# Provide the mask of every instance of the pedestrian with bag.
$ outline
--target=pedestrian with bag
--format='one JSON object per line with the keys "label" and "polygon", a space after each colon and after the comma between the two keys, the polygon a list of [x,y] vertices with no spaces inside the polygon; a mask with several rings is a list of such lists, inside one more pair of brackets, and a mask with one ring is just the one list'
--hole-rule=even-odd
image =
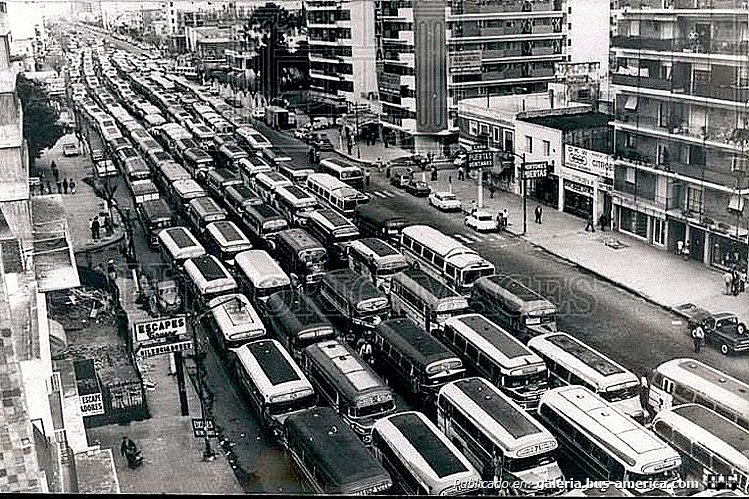
{"label": "pedestrian with bag", "polygon": [[692,334],[693,341],[694,345],[694,352],[699,353],[705,336],[704,331],[701,324],[699,324],[693,329]]}

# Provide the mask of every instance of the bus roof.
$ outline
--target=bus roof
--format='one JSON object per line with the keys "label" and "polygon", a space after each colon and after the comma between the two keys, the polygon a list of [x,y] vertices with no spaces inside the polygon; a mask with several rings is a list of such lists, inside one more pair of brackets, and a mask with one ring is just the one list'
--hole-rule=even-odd
{"label": "bus roof", "polygon": [[389,387],[377,376],[370,366],[359,357],[348,344],[335,340],[328,340],[308,346],[305,350],[305,355],[317,365],[319,369],[325,373],[328,382],[337,385],[344,396],[358,406],[373,401],[373,396],[379,396],[379,401],[383,402],[393,399],[393,394]]}
{"label": "bus roof", "polygon": [[191,177],[190,173],[177,163],[173,161],[166,161],[159,164],[159,170],[165,179],[171,182],[178,180],[183,180],[190,179]]}
{"label": "bus roof", "polygon": [[146,201],[140,204],[140,208],[145,218],[152,222],[174,219],[174,215],[168,204],[163,199],[159,198],[160,199]]}
{"label": "bus roof", "polygon": [[318,209],[311,213],[310,217],[310,221],[314,221],[328,230],[336,232],[345,229],[349,232],[358,234],[358,230],[353,222],[331,209]]}
{"label": "bus roof", "polygon": [[355,206],[355,216],[358,218],[377,222],[392,221],[402,223],[404,227],[409,223],[407,220],[395,212],[389,207],[387,205],[374,203],[366,203]]}
{"label": "bus roof", "polygon": [[184,267],[185,271],[202,294],[236,290],[237,286],[236,282],[221,263],[215,256],[206,254],[187,260]]}
{"label": "bus roof", "polygon": [[261,339],[232,350],[246,371],[252,378],[267,402],[271,401],[275,396],[291,392],[308,391],[311,395],[314,391],[312,386],[304,374],[281,344],[272,339]]}
{"label": "bus roof", "polygon": [[668,378],[675,380],[681,384],[685,384],[703,393],[707,393],[713,398],[731,406],[738,411],[738,415],[749,413],[749,385],[697,360],[685,358],[669,360],[657,367],[656,371]]}
{"label": "bus roof", "polygon": [[714,411],[698,404],[685,404],[658,412],[653,421],[653,429],[658,433],[657,424],[660,420],[690,440],[698,442],[746,473],[749,473],[749,431]]}
{"label": "bus roof", "polygon": [[197,240],[187,228],[179,226],[167,228],[159,232],[158,237],[159,241],[167,250],[175,260],[184,260],[195,257],[205,255],[206,253],[204,248]]}
{"label": "bus roof", "polygon": [[226,213],[224,209],[220,207],[216,201],[211,196],[202,196],[191,200],[189,203],[189,207],[202,217],[209,214],[215,214]]}
{"label": "bus roof", "polygon": [[550,451],[558,447],[555,437],[517,404],[488,381],[478,377],[471,377],[449,383],[440,390],[439,397],[446,397],[462,412],[471,416],[472,421],[488,435],[494,443],[502,448],[508,457],[515,458]]}
{"label": "bus roof", "polygon": [[221,296],[210,300],[207,304],[223,338],[228,341],[249,340],[265,335],[265,327],[246,296],[242,294],[235,293]]}
{"label": "bus roof", "polygon": [[251,282],[254,287],[261,288],[274,287],[286,285],[290,285],[290,279],[277,262],[264,250],[249,250],[236,254],[235,261],[238,270]]}
{"label": "bus roof", "polygon": [[203,189],[195,180],[190,178],[186,179],[182,179],[172,182],[172,187],[181,197],[186,198],[206,197],[207,193]]}
{"label": "bus roof", "polygon": [[433,305],[438,302],[445,300],[449,300],[459,307],[468,309],[468,302],[466,298],[430,275],[418,269],[407,269],[402,272],[395,274],[392,278],[411,291],[416,293],[419,297],[429,302]]}
{"label": "bus roof", "polygon": [[311,183],[320,185],[323,188],[332,192],[335,192],[341,197],[345,199],[369,199],[366,195],[355,189],[331,175],[323,173],[312,173],[307,178],[307,184]]}
{"label": "bus roof", "polygon": [[213,222],[206,225],[206,230],[220,245],[227,246],[234,246],[247,245],[249,250],[252,247],[250,241],[234,222],[223,220],[224,221]]}
{"label": "bus roof", "polygon": [[656,463],[663,464],[666,460],[676,467],[682,463],[678,453],[655,435],[623,412],[586,388],[578,385],[571,385],[548,390],[541,397],[539,411],[543,410],[543,406],[550,406],[556,413],[561,415],[582,433],[595,435],[598,442],[637,473],[653,472],[652,466]]}
{"label": "bus roof", "polygon": [[263,172],[257,174],[255,181],[265,180],[269,183],[280,183],[286,186],[292,186],[293,184],[290,179],[289,179],[280,173],[276,171],[269,171]]}
{"label": "bus roof", "polygon": [[[337,292],[343,295],[352,305],[362,301],[377,298],[386,298],[386,296],[374,285],[370,279],[348,268],[343,268],[326,272],[323,276],[322,281]],[[355,303],[351,303],[355,299]]]}
{"label": "bus roof", "polygon": [[298,200],[311,200],[316,202],[316,200],[311,193],[300,187],[295,185],[285,186],[279,187],[276,191],[276,195],[283,197],[292,197]]}
{"label": "bus roof", "polygon": [[245,211],[248,213],[252,213],[258,216],[255,217],[265,220],[272,219],[279,219],[286,222],[285,218],[274,208],[266,203],[261,204],[246,206]]}
{"label": "bus roof", "polygon": [[352,493],[382,484],[383,490],[392,486],[392,481],[383,467],[363,444],[359,438],[330,407],[318,407],[296,414],[290,415],[285,421],[286,440],[292,451],[296,450],[309,457],[308,461],[318,466],[318,473],[327,483],[322,484],[326,493]]}
{"label": "bus roof", "polygon": [[487,293],[496,298],[502,299],[506,306],[515,311],[526,312],[543,309],[557,309],[554,304],[535,291],[531,289],[509,276],[504,274],[495,274],[495,275],[483,277],[476,280],[473,293],[482,290]]}
{"label": "bus roof", "polygon": [[221,183],[226,182],[234,182],[241,183],[241,178],[236,174],[232,171],[226,168],[216,168],[209,171],[207,175],[212,178],[216,181]]}
{"label": "bus roof", "polygon": [[330,159],[324,159],[320,161],[320,166],[325,166],[333,170],[339,171],[350,170],[355,170],[360,172],[363,170],[359,167],[354,165],[340,163]]}
{"label": "bus roof", "polygon": [[418,476],[426,481],[427,493],[431,495],[442,495],[443,490],[456,488],[456,481],[481,480],[479,474],[467,459],[447,437],[439,431],[435,425],[420,412],[410,411],[396,414],[382,418],[375,422],[373,430],[380,437],[388,443],[391,450],[400,456],[404,463],[418,470]]}
{"label": "bus roof", "polygon": [[396,249],[393,246],[379,238],[362,238],[352,242],[350,246],[355,247],[363,253],[370,254],[376,257],[381,258],[392,256],[400,256],[405,262],[405,257]]}
{"label": "bus roof", "polygon": [[[272,294],[266,302],[265,307],[271,320],[282,326],[286,335],[296,337],[302,335],[306,332],[313,329],[317,331],[326,330],[332,337],[337,334],[328,318],[307,295],[292,289],[287,289]],[[273,330],[279,334],[278,327]],[[274,320],[284,318],[280,321]]]}
{"label": "bus roof", "polygon": [[132,192],[135,196],[139,195],[150,194],[154,193],[159,195],[159,191],[155,184],[149,179],[143,179],[141,180],[135,180],[130,183],[130,188]]}
{"label": "bus roof", "polygon": [[[325,249],[323,245],[306,231],[300,228],[292,228],[277,232],[277,237],[279,241],[283,241],[296,251],[314,249]],[[261,205],[253,208],[258,208],[265,205]]]}
{"label": "bus roof", "polygon": [[433,336],[422,329],[407,318],[399,318],[381,322],[376,329],[376,333],[386,339],[388,343],[396,347],[397,351],[407,358],[420,369],[425,369],[432,363],[450,359],[463,363],[452,351]]}
{"label": "bus roof", "polygon": [[474,249],[466,247],[455,239],[444,234],[438,230],[428,225],[412,225],[402,229],[402,234],[419,242],[431,250],[442,258],[450,258],[461,255],[469,255],[473,257],[478,257],[478,253]]}
{"label": "bus roof", "polygon": [[227,187],[226,192],[227,196],[235,200],[236,202],[243,203],[250,200],[260,199],[254,191],[253,191],[247,186],[243,184],[230,185],[232,186]]}
{"label": "bus roof", "polygon": [[445,322],[445,326],[451,326],[459,332],[470,342],[489,355],[488,356],[508,369],[516,369],[531,366],[544,366],[543,360],[524,345],[517,339],[498,325],[479,314],[471,313],[452,317]]}

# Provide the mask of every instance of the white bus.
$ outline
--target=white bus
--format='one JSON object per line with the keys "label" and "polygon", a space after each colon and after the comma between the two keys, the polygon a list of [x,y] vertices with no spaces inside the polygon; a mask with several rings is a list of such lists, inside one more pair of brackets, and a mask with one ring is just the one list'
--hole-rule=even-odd
{"label": "white bus", "polygon": [[235,280],[217,258],[212,255],[204,255],[187,260],[184,265],[184,271],[186,276],[188,295],[192,302],[197,302],[198,306],[203,306],[209,302],[213,298],[227,294],[236,292],[238,288]]}
{"label": "white bus", "polygon": [[358,190],[362,190],[364,187],[364,173],[360,167],[351,165],[345,165],[329,159],[324,159],[319,162],[318,171],[319,173],[328,174]]}
{"label": "white bus", "polygon": [[668,361],[657,367],[650,380],[648,402],[653,414],[676,405],[694,402],[715,411],[746,429],[749,429],[749,385],[730,376],[710,366],[693,359],[683,358]]}
{"label": "white bus", "polygon": [[258,195],[262,199],[267,203],[272,204],[276,190],[280,187],[290,187],[294,184],[288,179],[277,172],[271,171],[256,174],[252,181],[252,187]]}
{"label": "white bus", "polygon": [[266,330],[259,316],[245,295],[235,293],[221,296],[208,301],[207,308],[211,313],[206,315],[209,331],[213,334],[224,350],[236,348],[246,343],[266,336]]}
{"label": "white bus", "polygon": [[278,171],[296,184],[305,185],[309,175],[315,173],[314,168],[297,165],[293,163],[283,163],[278,166]]}
{"label": "white bus", "polygon": [[392,492],[407,495],[423,495],[450,496],[479,493],[480,475],[469,461],[435,426],[425,415],[419,412],[410,411],[396,414],[378,420],[374,425],[372,439],[374,455],[383,465],[393,479],[395,485]]}
{"label": "white bus", "polygon": [[348,259],[349,267],[356,272],[368,278],[380,289],[386,293],[390,293],[390,284],[394,275],[407,269],[409,265],[404,256],[391,245],[383,240],[375,238],[364,238],[351,242],[348,247]]}
{"label": "white bus", "polygon": [[401,250],[411,264],[422,268],[426,272],[441,280],[457,291],[468,296],[472,287],[477,279],[495,273],[495,266],[483,258],[474,250],[465,246],[456,240],[429,226],[423,225],[413,225],[403,228],[401,235]]}
{"label": "white bus", "polygon": [[224,220],[215,222],[207,223],[204,238],[208,251],[217,257],[230,268],[235,268],[235,256],[242,252],[252,249],[252,244],[246,235],[239,229],[235,223],[227,220]]}
{"label": "white bus", "polygon": [[[479,471],[484,480],[505,480],[509,486],[507,491],[511,495],[555,495],[564,489],[552,484],[565,479],[557,461],[558,443],[552,434],[519,406],[484,378],[472,377],[446,384],[439,392],[437,402],[437,426],[449,439],[461,449],[469,460]],[[514,482],[519,482],[519,487],[513,486]]]}
{"label": "white bus", "polygon": [[466,298],[431,276],[417,269],[407,269],[393,275],[389,294],[394,315],[405,315],[430,332],[434,329],[442,328],[446,320],[454,316],[468,313],[469,304]]}
{"label": "white bus", "polygon": [[549,370],[551,386],[578,385],[586,387],[639,422],[644,423],[644,415],[640,400],[640,380],[635,374],[586,344],[564,332],[545,334],[531,338],[527,346],[544,360]]}
{"label": "white bus", "polygon": [[349,345],[338,340],[329,340],[310,345],[304,351],[302,357],[302,367],[315,387],[316,391],[366,443],[370,443],[372,426],[377,419],[392,414],[395,410],[394,394],[365,361],[360,358]]}
{"label": "white bus", "polygon": [[288,353],[275,339],[260,339],[233,349],[235,373],[245,389],[253,408],[261,419],[264,426],[274,432],[277,437],[281,435],[284,421],[289,416],[314,407],[316,403],[316,395],[310,382]]}
{"label": "white bus", "polygon": [[650,431],[585,387],[572,385],[549,390],[541,398],[538,411],[539,419],[557,438],[562,452],[585,471],[591,480],[621,481],[630,482],[623,488],[636,490],[640,493],[651,491],[654,487],[646,484],[660,481],[660,487],[679,480],[678,470],[682,463],[678,453]]}
{"label": "white bus", "polygon": [[245,145],[255,151],[260,151],[263,149],[272,147],[272,143],[263,135],[255,129],[250,127],[243,127],[236,128],[235,134],[238,140]]}
{"label": "white bus", "polygon": [[433,329],[433,334],[460,356],[469,370],[493,383],[513,400],[526,410],[536,409],[541,395],[548,389],[548,371],[542,359],[511,335],[500,327],[479,314],[466,314],[453,317],[445,321],[443,329]]}
{"label": "white bus", "polygon": [[291,226],[306,226],[312,212],[319,207],[317,200],[308,192],[302,188],[292,185],[293,186],[280,187],[276,188],[272,204],[284,217],[288,221]]}
{"label": "white bus", "polygon": [[369,197],[332,176],[327,174],[315,173],[308,176],[306,182],[307,189],[315,195],[320,202],[337,211],[345,216],[352,217],[356,206],[365,203],[369,202]]}
{"label": "white bus", "polygon": [[182,268],[185,262],[191,258],[202,256],[206,254],[205,248],[201,245],[192,233],[185,227],[178,226],[167,228],[159,232],[158,236],[160,252],[164,261],[175,268]]}
{"label": "white bus", "polygon": [[711,474],[735,477],[737,490],[749,496],[749,431],[728,420],[719,414],[698,404],[685,404],[658,413],[652,422],[653,431],[682,454],[684,476],[707,484],[707,475]]}
{"label": "white bus", "polygon": [[291,289],[291,282],[289,277],[275,260],[265,250],[248,250],[235,255],[235,263],[241,287],[251,301],[257,305],[268,300],[269,296],[279,291]]}

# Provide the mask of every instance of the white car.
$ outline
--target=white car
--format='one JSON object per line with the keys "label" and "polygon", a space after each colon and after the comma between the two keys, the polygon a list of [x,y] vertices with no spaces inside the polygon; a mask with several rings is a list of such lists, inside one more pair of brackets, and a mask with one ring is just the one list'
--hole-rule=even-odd
{"label": "white car", "polygon": [[479,232],[486,231],[496,231],[498,227],[497,221],[492,213],[485,210],[475,210],[473,213],[465,217],[464,222],[465,225],[474,229]]}
{"label": "white car", "polygon": [[252,111],[252,117],[258,119],[264,119],[265,115],[265,109],[261,107],[257,108]]}
{"label": "white car", "polygon": [[77,143],[72,142],[68,142],[68,143],[63,144],[63,155],[67,157],[68,156],[76,156],[80,154],[80,149],[77,144]]}
{"label": "white car", "polygon": [[461,210],[461,203],[455,195],[449,192],[435,192],[429,195],[429,204],[443,211],[457,211]]}

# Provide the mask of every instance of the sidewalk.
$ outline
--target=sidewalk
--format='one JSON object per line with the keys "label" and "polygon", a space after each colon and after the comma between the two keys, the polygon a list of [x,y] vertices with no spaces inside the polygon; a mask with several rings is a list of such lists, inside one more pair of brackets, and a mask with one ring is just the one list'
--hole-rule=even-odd
{"label": "sidewalk", "polygon": [[[542,224],[534,224],[534,211],[538,203],[531,199],[527,199],[527,231],[525,240],[567,261],[590,271],[598,276],[665,308],[673,310],[680,305],[691,303],[713,312],[733,312],[742,320],[749,318],[749,302],[743,293],[737,297],[725,295],[722,273],[695,261],[686,261],[668,252],[657,249],[623,233],[597,230],[593,233],[584,231],[586,220],[543,206]],[[507,207],[509,219],[508,232],[522,237],[523,223],[522,197],[503,191],[496,192],[493,199],[485,187],[484,192],[484,208],[495,214]],[[427,180],[432,188],[439,191],[446,191],[451,188],[447,177],[452,176],[452,191],[467,207],[477,196],[477,183],[475,179],[457,181],[457,170],[440,171],[438,180],[434,182]]]}

